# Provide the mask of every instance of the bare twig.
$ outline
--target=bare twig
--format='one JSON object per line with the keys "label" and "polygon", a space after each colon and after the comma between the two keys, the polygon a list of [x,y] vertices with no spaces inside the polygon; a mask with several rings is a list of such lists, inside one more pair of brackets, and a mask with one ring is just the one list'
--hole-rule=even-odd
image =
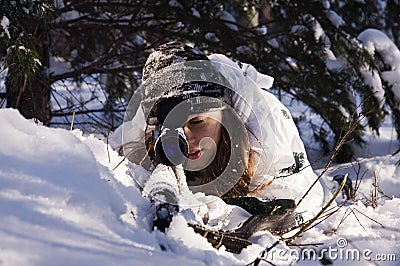
{"label": "bare twig", "polygon": [[[356,178],[354,188],[354,198],[357,191],[358,192],[360,186],[362,181],[365,176],[367,172],[367,170],[364,170],[364,172],[362,174],[361,173],[361,168],[360,161],[357,161],[357,164],[358,168],[359,169],[355,170],[356,174]],[[360,176],[360,175],[361,174],[361,177]]]}
{"label": "bare twig", "polygon": [[377,206],[377,195],[378,191],[377,193],[378,188],[377,179],[376,171],[374,169],[373,173],[374,181],[372,185],[371,194],[371,203],[373,208],[375,209]]}
{"label": "bare twig", "polygon": [[288,244],[287,246],[302,247],[312,246],[317,247],[325,244],[323,243],[314,243],[302,244],[298,244],[290,243],[292,244]]}
{"label": "bare twig", "polygon": [[357,216],[354,212],[353,208],[349,208],[349,209],[356,219],[360,225],[364,230],[364,231],[368,231],[366,229],[360,221]]}
{"label": "bare twig", "polygon": [[350,214],[348,211],[348,209],[346,209],[346,210],[338,225],[334,231],[335,232],[337,232],[339,228],[347,218]]}
{"label": "bare twig", "polygon": [[117,169],[125,160],[125,156],[112,170],[113,171]]}
{"label": "bare twig", "polygon": [[265,254],[266,254],[270,251],[277,245],[281,242],[277,241],[270,247],[268,247],[264,250],[262,252],[254,261],[246,265],[247,266],[258,266],[261,261],[264,261],[270,264],[271,265],[275,265],[270,262],[265,260]]}
{"label": "bare twig", "polygon": [[383,191],[378,185],[378,192],[388,199],[392,199],[392,197],[383,192]]}
{"label": "bare twig", "polygon": [[106,110],[103,108],[99,109],[90,109],[78,111],[69,112],[65,112],[59,113],[60,112],[54,113],[51,115],[55,117],[60,116],[62,117],[72,115],[75,113],[78,114],[84,114],[100,112],[106,112],[104,111],[111,112],[124,112],[127,110],[125,109],[107,110]]}
{"label": "bare twig", "polygon": [[334,194],[333,196],[328,202],[321,210],[316,216],[302,226],[300,230],[293,236],[287,239],[286,242],[286,243],[290,243],[291,242],[300,235],[316,221],[330,206],[340,193],[344,187],[346,183],[348,175],[349,174],[346,174],[343,179],[342,183]]}
{"label": "bare twig", "polygon": [[70,127],[70,131],[74,130],[73,129],[74,120],[75,116],[75,112],[73,112],[72,117],[72,119]]}
{"label": "bare twig", "polygon": [[370,217],[356,209],[353,209],[358,212],[362,215],[369,219],[378,224],[383,228],[386,228],[383,224]]}
{"label": "bare twig", "polygon": [[[340,139],[335,147],[333,152],[327,164],[324,169],[320,174],[302,197],[297,204],[297,206],[298,206],[311,190],[318,182],[323,175],[327,172],[330,166],[333,162],[339,152],[341,148],[346,142],[347,139],[350,135],[356,128],[358,124],[359,123],[355,123],[350,125],[350,127],[341,139]],[[353,113],[352,117],[354,117],[355,113]]]}
{"label": "bare twig", "polygon": [[[332,215],[338,211],[344,204],[342,204],[340,205],[334,206],[327,210],[326,210],[324,214],[319,217],[320,221],[311,226],[307,229],[304,231],[307,231],[312,228],[313,228],[327,219]],[[304,223],[292,228],[291,231],[297,230],[297,229],[301,228],[303,224],[307,223],[311,220],[309,220]],[[282,238],[282,234],[281,237],[283,241],[284,239]]]}
{"label": "bare twig", "polygon": [[107,134],[106,142],[106,146],[108,158],[109,163],[111,164],[111,161],[109,149],[109,134]]}

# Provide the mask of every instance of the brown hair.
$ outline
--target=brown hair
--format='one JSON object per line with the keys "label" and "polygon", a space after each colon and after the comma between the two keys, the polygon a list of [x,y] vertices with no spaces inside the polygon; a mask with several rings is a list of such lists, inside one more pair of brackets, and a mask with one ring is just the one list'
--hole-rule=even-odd
{"label": "brown hair", "polygon": [[[218,143],[216,156],[211,164],[206,168],[200,171],[185,171],[187,182],[189,186],[205,184],[212,181],[220,176],[227,166],[231,156],[236,156],[233,161],[234,167],[241,176],[232,176],[232,180],[239,180],[234,184],[223,184],[227,186],[232,186],[232,188],[221,197],[224,198],[231,198],[245,196],[249,193],[249,186],[251,179],[255,172],[255,159],[257,152],[251,149],[248,139],[247,133],[248,129],[243,126],[242,122],[238,116],[232,113],[234,110],[223,110],[223,123],[220,142]],[[233,145],[237,146],[239,149],[233,149]],[[235,143],[230,143],[232,138]],[[228,134],[235,134],[235,136],[231,136]]]}
{"label": "brown hair", "polygon": [[[235,160],[233,160],[234,166],[238,174],[242,173],[241,176],[232,176],[231,180],[238,180],[235,184],[224,184],[224,186],[233,186],[229,191],[222,195],[222,198],[233,198],[248,195],[250,192],[249,187],[251,179],[254,176],[256,168],[256,160],[258,153],[252,149],[248,140],[248,133],[252,134],[251,129],[244,127],[238,115],[233,113],[234,111],[231,109],[223,111],[221,137],[217,147],[217,153],[212,163],[204,169],[199,171],[185,171],[187,182],[189,186],[196,186],[208,183],[219,177],[223,173],[229,162],[231,156],[234,156]],[[124,156],[130,161],[141,166],[149,170],[152,166],[152,161],[154,157],[154,149],[152,141],[152,131],[156,126],[147,125],[144,138],[141,142],[129,142],[120,147],[119,153]],[[233,149],[234,144],[239,149]],[[230,143],[232,138],[235,143]],[[235,134],[233,136],[228,134]]]}
{"label": "brown hair", "polygon": [[[224,171],[228,165],[237,171],[238,176],[234,176],[234,172],[228,173],[232,175],[232,184],[222,184],[226,187],[233,187],[221,197],[233,197],[246,196],[249,192],[249,186],[251,179],[255,172],[255,164],[257,153],[251,147],[248,138],[248,134],[250,130],[245,128],[242,121],[233,109],[229,111],[223,110],[223,123],[220,142],[218,143],[216,156],[211,164],[203,170],[199,171],[186,171],[188,185],[198,185],[205,184],[219,177]],[[150,77],[164,68],[183,61],[208,60],[208,57],[201,51],[178,42],[172,42],[160,46],[149,56],[143,69],[142,82],[148,82]],[[142,166],[147,169],[151,169],[152,165],[151,161],[154,157],[154,152],[151,133],[155,126],[148,125],[145,133],[141,142],[131,142],[123,145],[120,150],[120,154],[123,154],[129,161]],[[145,86],[143,89],[144,95],[143,99],[150,100],[154,98],[156,100],[159,96],[158,90],[151,91],[158,86]],[[230,157],[234,158],[233,162],[230,161]]]}

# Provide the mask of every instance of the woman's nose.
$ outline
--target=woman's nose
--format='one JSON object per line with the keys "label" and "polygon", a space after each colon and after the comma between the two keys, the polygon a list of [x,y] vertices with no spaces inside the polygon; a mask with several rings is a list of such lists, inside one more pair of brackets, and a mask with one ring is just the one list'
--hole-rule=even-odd
{"label": "woman's nose", "polygon": [[183,129],[187,140],[189,144],[193,144],[195,141],[194,134],[192,132],[189,127],[185,126],[184,125]]}

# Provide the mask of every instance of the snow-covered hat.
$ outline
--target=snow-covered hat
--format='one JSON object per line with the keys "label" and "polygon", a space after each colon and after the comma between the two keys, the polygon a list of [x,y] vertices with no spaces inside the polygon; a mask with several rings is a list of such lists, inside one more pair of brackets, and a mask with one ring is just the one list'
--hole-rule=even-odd
{"label": "snow-covered hat", "polygon": [[142,79],[142,108],[146,118],[153,116],[150,112],[152,108],[164,99],[186,95],[186,99],[202,95],[207,96],[206,101],[212,101],[209,104],[209,110],[216,109],[221,102],[225,103],[233,108],[244,123],[250,122],[253,105],[255,101],[254,96],[260,88],[269,89],[273,82],[273,77],[259,73],[253,66],[243,63],[238,64],[225,56],[220,54],[213,54],[208,57],[200,50],[178,42],[171,42],[161,46],[151,53],[144,67]]}
{"label": "snow-covered hat", "polygon": [[142,81],[146,82],[149,78],[162,69],[177,63],[182,63],[186,61],[204,60],[208,60],[207,56],[201,51],[184,44],[175,41],[164,44],[160,46],[153,52],[149,56],[147,60],[143,69],[142,77]]}
{"label": "snow-covered hat", "polygon": [[231,106],[232,92],[228,87],[224,86],[223,77],[217,73],[211,64],[207,56],[199,50],[177,42],[171,42],[161,46],[151,53],[143,69],[142,84],[142,108],[149,124],[162,123],[166,114],[178,104],[182,103],[187,107],[179,109],[186,112],[186,116],[192,113],[199,113],[224,109],[228,106]]}

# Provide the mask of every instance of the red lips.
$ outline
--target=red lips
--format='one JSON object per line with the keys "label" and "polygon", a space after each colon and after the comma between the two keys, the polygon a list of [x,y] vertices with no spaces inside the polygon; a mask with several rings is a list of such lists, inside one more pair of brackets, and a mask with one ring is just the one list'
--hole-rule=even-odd
{"label": "red lips", "polygon": [[189,159],[192,160],[198,159],[201,155],[201,151],[199,150],[196,151],[188,154]]}

